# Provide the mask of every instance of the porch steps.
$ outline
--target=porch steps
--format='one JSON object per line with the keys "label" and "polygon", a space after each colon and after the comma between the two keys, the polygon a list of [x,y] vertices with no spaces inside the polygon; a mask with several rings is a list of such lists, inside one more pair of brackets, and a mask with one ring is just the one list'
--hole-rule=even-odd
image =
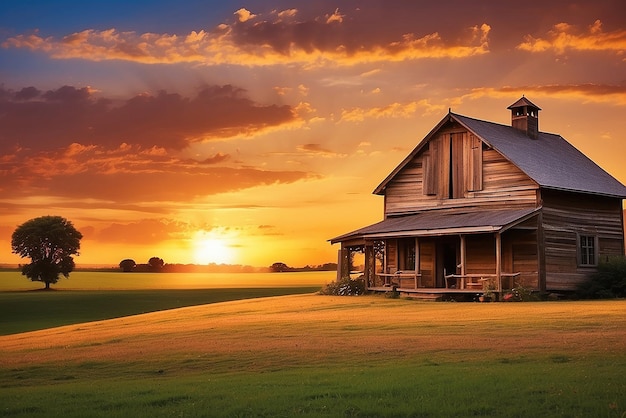
{"label": "porch steps", "polygon": [[422,301],[440,301],[444,298],[442,294],[428,293],[414,293],[400,292],[400,297],[403,298]]}

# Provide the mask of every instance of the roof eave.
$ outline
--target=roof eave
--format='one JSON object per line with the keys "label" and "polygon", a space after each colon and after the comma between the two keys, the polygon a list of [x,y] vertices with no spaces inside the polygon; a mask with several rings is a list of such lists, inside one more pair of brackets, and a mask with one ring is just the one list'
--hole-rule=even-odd
{"label": "roof eave", "polygon": [[592,191],[569,188],[545,185],[539,185],[543,189],[578,193],[587,194],[595,196],[607,197],[611,198],[622,199],[626,199],[626,191],[622,194],[605,193]]}
{"label": "roof eave", "polygon": [[441,236],[459,234],[469,234],[492,233],[497,232],[503,227],[497,226],[481,226],[479,227],[458,227],[435,229],[406,230],[393,232],[369,234],[363,235],[363,239],[372,239],[412,237]]}

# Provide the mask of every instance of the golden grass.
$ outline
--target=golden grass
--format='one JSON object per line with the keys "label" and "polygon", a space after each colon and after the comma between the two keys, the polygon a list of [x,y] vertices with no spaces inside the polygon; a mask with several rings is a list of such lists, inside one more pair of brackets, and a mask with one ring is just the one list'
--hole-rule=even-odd
{"label": "golden grass", "polygon": [[466,357],[491,359],[557,353],[570,356],[597,355],[626,352],[626,301],[543,302],[539,303],[424,303],[371,296],[357,297],[334,297],[314,295],[300,295],[238,301],[191,307],[0,337],[0,351],[4,368],[15,368],[49,363],[78,364],[91,361],[138,362],[183,362],[201,358],[205,367],[219,367],[218,362],[227,362],[230,369],[267,369],[279,364],[307,365],[332,364],[333,359],[360,358],[367,361],[402,359],[423,356],[427,358],[463,361]]}

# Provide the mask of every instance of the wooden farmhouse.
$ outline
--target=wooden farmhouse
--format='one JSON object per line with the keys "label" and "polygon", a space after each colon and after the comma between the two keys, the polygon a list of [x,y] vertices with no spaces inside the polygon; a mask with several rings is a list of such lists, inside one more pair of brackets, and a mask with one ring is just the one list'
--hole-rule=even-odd
{"label": "wooden farmhouse", "polygon": [[626,197],[626,187],[602,169],[559,135],[539,131],[539,108],[524,96],[511,106],[511,126],[476,119],[449,112],[396,168],[375,189],[373,193],[384,196],[384,220],[331,239],[331,243],[340,243],[338,277],[347,277],[350,273],[352,252],[364,252],[364,276],[367,288],[374,291],[396,290],[408,294],[475,294],[490,289],[497,295],[518,285],[535,291],[564,292],[575,290],[577,285],[595,271],[599,261],[609,256],[625,255],[622,200]]}

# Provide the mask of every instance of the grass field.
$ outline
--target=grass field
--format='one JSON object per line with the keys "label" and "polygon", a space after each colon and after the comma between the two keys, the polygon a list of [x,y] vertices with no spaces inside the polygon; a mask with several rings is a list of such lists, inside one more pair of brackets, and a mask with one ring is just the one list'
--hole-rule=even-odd
{"label": "grass field", "polygon": [[266,273],[135,273],[80,271],[72,272],[69,279],[61,278],[49,293],[37,291],[45,287],[39,282],[32,282],[16,271],[0,271],[0,335],[23,332],[83,322],[107,319],[181,307],[243,299],[315,292],[334,278],[336,272]]}
{"label": "grass field", "polygon": [[[50,285],[53,289],[62,290],[113,290],[186,289],[244,288],[279,287],[320,287],[334,280],[337,272],[327,271],[309,272],[271,273],[127,273],[117,272],[83,271],[78,270],[71,273],[69,278],[61,278],[57,284]],[[0,271],[0,292],[10,291],[37,290],[44,287],[44,283],[31,281],[16,270],[11,271]]]}
{"label": "grass field", "polygon": [[50,417],[205,416],[245,417],[330,416],[401,417],[483,416],[514,417],[626,417],[626,301],[511,303],[424,303],[379,297],[333,297],[313,295],[294,295],[204,305],[0,337],[0,416]]}
{"label": "grass field", "polygon": [[160,290],[156,289],[142,290],[90,291],[45,291],[0,292],[0,335],[25,332],[71,324],[108,319],[176,308],[244,299],[316,292],[320,287],[280,287],[276,288],[265,287],[259,288],[177,289]]}

